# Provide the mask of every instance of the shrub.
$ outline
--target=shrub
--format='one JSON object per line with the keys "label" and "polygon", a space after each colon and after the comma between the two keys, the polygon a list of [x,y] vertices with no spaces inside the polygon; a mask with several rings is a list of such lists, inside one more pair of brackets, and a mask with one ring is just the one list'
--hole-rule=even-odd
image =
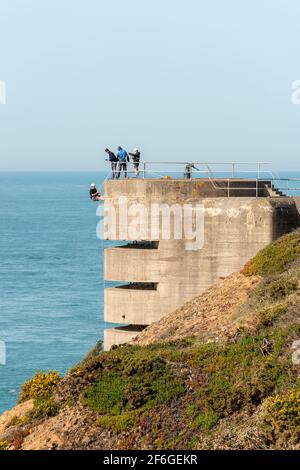
{"label": "shrub", "polygon": [[84,395],[85,397],[84,402],[91,408],[101,414],[117,414],[121,413],[123,406],[123,394],[128,384],[128,379],[114,375],[106,375],[94,385],[88,388]]}
{"label": "shrub", "polygon": [[195,421],[207,429],[218,421],[218,419],[229,415],[243,408],[253,409],[288,378],[290,373],[290,359],[280,358],[288,342],[288,338],[292,331],[287,330],[278,330],[269,334],[263,333],[253,336],[244,336],[235,343],[224,345],[213,344],[201,345],[192,351],[189,362],[192,365],[201,367],[201,374],[194,384],[194,388],[198,398],[198,416]]}
{"label": "shrub", "polygon": [[248,276],[259,275],[263,276],[281,273],[286,269],[287,265],[296,259],[300,253],[300,230],[286,235],[258,252],[256,256],[246,264],[242,271],[243,274]]}
{"label": "shrub", "polygon": [[285,303],[278,303],[273,305],[266,307],[258,312],[260,323],[263,326],[270,326],[280,315],[284,314],[287,310],[287,304]]}
{"label": "shrub", "polygon": [[193,424],[191,425],[196,429],[200,429],[206,431],[210,431],[218,422],[220,418],[220,414],[216,412],[211,409],[208,409],[203,413],[199,415],[193,420]]}
{"label": "shrub", "polygon": [[102,427],[111,431],[114,435],[119,434],[128,430],[134,425],[135,421],[135,414],[127,412],[120,415],[114,416],[107,415],[101,416],[97,418],[97,425]]}
{"label": "shrub", "polygon": [[183,393],[184,389],[183,383],[181,380],[174,377],[167,366],[166,362],[158,357],[146,358],[137,355],[132,356],[124,353],[122,362],[117,364],[117,371],[110,370],[103,372],[98,380],[84,392],[83,397],[84,403],[95,411],[101,414],[108,414],[117,415],[123,412],[135,410],[139,409],[143,407],[150,408],[161,403],[166,403]]}
{"label": "shrub", "polygon": [[95,345],[85,356],[78,364],[71,369],[71,371],[76,371],[76,369],[81,368],[88,364],[97,358],[98,358],[102,351],[102,344],[101,340],[98,340]]}
{"label": "shrub", "polygon": [[267,412],[265,416],[265,422],[267,425],[267,434],[270,440],[284,446],[291,443],[293,445],[299,442],[300,436],[300,388],[292,388],[285,394],[272,397],[267,400]]}
{"label": "shrub", "polygon": [[270,284],[269,288],[270,290],[270,294],[271,298],[276,299],[283,298],[289,295],[294,292],[298,289],[298,281],[295,279],[287,279],[281,276]]}
{"label": "shrub", "polygon": [[31,379],[24,383],[21,389],[20,393],[19,402],[23,402],[30,399],[34,399],[47,396],[53,392],[61,381],[61,377],[59,373],[55,371],[50,371],[47,373],[40,371],[34,375]]}
{"label": "shrub", "polygon": [[8,445],[7,441],[0,441],[0,451],[6,450],[8,449]]}
{"label": "shrub", "polygon": [[59,404],[55,401],[51,395],[48,395],[36,398],[34,403],[34,407],[30,414],[30,418],[35,419],[39,419],[45,417],[50,417],[55,416],[58,412],[60,408]]}

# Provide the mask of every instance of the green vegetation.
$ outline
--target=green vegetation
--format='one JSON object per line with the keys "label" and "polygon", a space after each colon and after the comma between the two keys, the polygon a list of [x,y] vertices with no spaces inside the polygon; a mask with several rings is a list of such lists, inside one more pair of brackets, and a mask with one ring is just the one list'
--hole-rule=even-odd
{"label": "green vegetation", "polygon": [[[285,385],[295,383],[296,378],[291,361],[290,345],[300,333],[300,326],[289,325],[285,327],[261,328],[254,334],[242,335],[233,342],[226,344],[207,343],[202,345],[195,340],[150,345],[142,347],[131,345],[120,346],[109,352],[105,352],[94,355],[76,367],[68,378],[69,390],[74,390],[81,402],[96,413],[95,418],[97,425],[112,432],[112,435],[124,435],[124,448],[130,448],[134,445],[127,433],[130,429],[133,435],[136,429],[146,436],[150,433],[152,442],[159,448],[192,448],[199,432],[211,433],[222,418],[229,417],[241,410],[247,410],[250,414],[267,398],[284,390]],[[286,308],[285,304],[279,304],[270,312],[264,314],[269,326],[276,315],[283,314]]]}
{"label": "green vegetation", "polygon": [[300,437],[300,402],[299,369],[292,364],[291,344],[300,337],[299,312],[300,303],[299,286],[300,230],[284,237],[261,251],[244,269],[246,276],[259,275],[263,278],[252,291],[236,315],[245,318],[249,317],[254,321],[226,342],[201,344],[196,338],[184,338],[179,341],[145,346],[125,345],[117,347],[108,352],[102,352],[100,343],[75,367],[63,379],[55,372],[37,374],[22,387],[20,401],[34,397],[34,409],[30,417],[39,419],[45,416],[54,416],[63,405],[75,406],[79,403],[93,412],[95,423],[103,430],[109,430],[109,436],[117,436],[118,448],[127,449],[143,448],[162,449],[190,449],[201,446],[205,439],[213,439],[220,429],[218,425],[223,418],[233,422],[240,412],[250,417],[260,409],[264,410],[258,421],[259,428],[263,429],[264,440],[261,446],[280,448],[299,445]]}
{"label": "green vegetation", "polygon": [[299,230],[281,238],[275,242],[269,245],[262,250],[250,261],[246,264],[242,272],[248,276],[259,275],[263,276],[281,273],[287,268],[289,264],[296,260],[296,259],[300,253],[300,232]]}
{"label": "green vegetation", "polygon": [[8,449],[8,445],[7,441],[0,441],[0,451],[6,450]]}
{"label": "green vegetation", "polygon": [[39,371],[21,387],[19,401],[20,403],[30,399],[34,399],[34,406],[32,411],[23,418],[19,420],[19,425],[25,425],[33,420],[56,415],[59,410],[60,406],[54,399],[53,396],[62,379],[59,373],[55,371],[51,371],[47,372]]}
{"label": "green vegetation", "polygon": [[192,418],[189,422],[189,426],[193,429],[199,429],[204,431],[208,431],[212,429],[218,422],[220,418],[220,415],[216,412],[211,409],[207,409],[200,414],[198,414]]}
{"label": "green vegetation", "polygon": [[141,349],[128,346],[115,350],[111,354],[113,361],[106,364],[107,370],[103,370],[96,382],[84,391],[82,398],[84,404],[103,416],[98,419],[98,423],[116,432],[127,429],[134,424],[139,411],[145,411],[157,407],[161,404],[167,404],[185,392],[183,381],[173,375],[165,360],[148,351],[147,357],[141,357]]}
{"label": "green vegetation", "polygon": [[286,312],[288,307],[286,303],[277,303],[266,307],[259,311],[259,315],[260,321],[262,326],[269,326],[282,315]]}
{"label": "green vegetation", "polygon": [[137,416],[132,412],[126,412],[117,416],[105,415],[98,417],[96,421],[98,425],[111,431],[115,435],[128,431],[134,424]]}
{"label": "green vegetation", "polygon": [[296,279],[290,278],[286,278],[285,276],[281,276],[271,282],[269,286],[270,294],[271,299],[280,299],[286,297],[294,292],[298,289],[298,280]]}
{"label": "green vegetation", "polygon": [[235,343],[222,346],[215,345],[201,346],[191,350],[190,363],[201,366],[201,382],[194,385],[197,392],[199,410],[204,410],[205,416],[214,416],[213,423],[216,419],[217,414],[219,418],[227,416],[243,408],[254,408],[278,386],[288,380],[291,374],[291,357],[285,357],[284,352],[290,336],[294,334],[294,327],[286,330],[277,329],[273,334],[261,334],[254,336],[247,336],[243,337]]}
{"label": "green vegetation", "polygon": [[39,418],[55,416],[58,412],[60,408],[60,404],[56,402],[51,394],[48,395],[36,398],[34,402],[34,407],[32,411],[29,415],[31,420],[32,419],[39,419]]}
{"label": "green vegetation", "polygon": [[266,429],[266,433],[271,442],[275,440],[279,441],[280,445],[284,447],[290,445],[292,446],[298,443],[300,439],[300,387],[298,383],[298,386],[291,388],[287,393],[278,395],[269,398],[267,402],[267,412],[265,416]]}
{"label": "green vegetation", "polygon": [[34,399],[43,397],[48,396],[53,392],[61,381],[61,377],[59,373],[55,371],[50,371],[47,373],[40,371],[35,374],[31,379],[24,383],[21,389],[20,393],[19,402],[23,402],[30,399]]}

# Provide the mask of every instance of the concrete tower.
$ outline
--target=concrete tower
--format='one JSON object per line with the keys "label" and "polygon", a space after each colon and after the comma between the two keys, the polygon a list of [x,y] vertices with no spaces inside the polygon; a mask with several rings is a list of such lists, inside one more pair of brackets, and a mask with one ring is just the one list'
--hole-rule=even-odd
{"label": "concrete tower", "polygon": [[[128,241],[127,245],[105,249],[104,274],[105,280],[123,282],[122,286],[105,289],[104,302],[104,320],[123,326],[105,330],[104,348],[108,349],[114,344],[121,344],[130,340],[146,325],[156,321],[202,292],[223,277],[237,271],[262,248],[283,234],[292,230],[299,226],[299,215],[293,198],[283,197],[273,187],[270,181],[232,180],[218,180],[213,183],[208,179],[177,180],[169,179],[131,179],[105,182],[105,210],[115,228],[108,230],[105,239]],[[182,209],[183,218],[186,207],[192,207],[192,223],[194,227],[198,220],[198,240],[192,244],[190,234],[185,233],[183,222],[181,239],[174,221]],[[163,219],[170,215],[170,233],[166,235],[163,229]],[[144,215],[137,222],[137,213]],[[135,221],[135,229],[131,228]]]}

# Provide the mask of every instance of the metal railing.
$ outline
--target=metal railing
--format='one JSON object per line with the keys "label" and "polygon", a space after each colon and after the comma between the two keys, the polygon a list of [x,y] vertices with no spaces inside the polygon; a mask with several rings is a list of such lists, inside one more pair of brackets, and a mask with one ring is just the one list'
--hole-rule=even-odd
{"label": "metal railing", "polygon": [[[232,178],[237,177],[237,173],[256,173],[259,180],[262,172],[266,172],[271,173],[271,172],[264,170],[263,166],[272,164],[269,162],[199,162],[191,162],[183,161],[179,162],[169,161],[145,161],[141,163],[143,169],[141,171],[145,178],[147,173],[154,174],[158,174],[158,172],[154,170],[149,170],[149,165],[156,166],[178,166],[182,167],[181,172],[185,172],[186,167],[189,166],[191,169],[191,174],[205,174],[209,177],[214,179],[217,178],[216,173],[230,173]],[[244,167],[247,166],[251,166],[253,168],[250,170],[239,170],[240,166]],[[229,167],[229,170],[220,168]],[[212,167],[219,166],[217,170]],[[202,169],[197,168],[202,166]],[[178,170],[176,173],[180,173]]]}
{"label": "metal railing", "polygon": [[[161,161],[141,161],[139,167],[139,176],[143,178],[166,178],[179,179],[184,178],[188,179],[197,178],[201,178],[209,180],[214,189],[225,189],[224,184],[226,181],[226,190],[228,197],[235,191],[250,190],[254,192],[256,197],[263,191],[262,182],[266,181],[266,192],[268,189],[270,195],[278,196],[281,191],[287,193],[300,191],[300,178],[288,177],[281,177],[278,173],[271,169],[271,162],[215,162]],[[242,185],[240,187],[236,186],[238,181],[243,182],[247,181],[250,185],[249,187]],[[130,161],[128,171],[129,175],[136,173],[130,169],[132,164]],[[223,187],[220,187],[220,182],[223,182]]]}

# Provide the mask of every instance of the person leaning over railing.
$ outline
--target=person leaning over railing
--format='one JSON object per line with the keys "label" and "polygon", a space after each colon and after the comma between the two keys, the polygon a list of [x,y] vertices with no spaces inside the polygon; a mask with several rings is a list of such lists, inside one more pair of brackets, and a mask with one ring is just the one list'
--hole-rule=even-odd
{"label": "person leaning over railing", "polygon": [[139,175],[139,167],[141,154],[139,150],[136,147],[131,154],[130,152],[129,154],[132,158],[134,169],[135,177],[138,177]]}
{"label": "person leaning over railing", "polygon": [[117,170],[117,165],[118,159],[114,153],[107,148],[106,147],[105,151],[108,155],[108,157],[107,162],[108,160],[111,164],[112,174],[112,179],[115,179]]}
{"label": "person leaning over railing", "polygon": [[185,168],[184,178],[187,179],[191,179],[192,175],[192,170],[195,169],[196,171],[200,171],[199,170],[194,164],[190,163],[188,163]]}

